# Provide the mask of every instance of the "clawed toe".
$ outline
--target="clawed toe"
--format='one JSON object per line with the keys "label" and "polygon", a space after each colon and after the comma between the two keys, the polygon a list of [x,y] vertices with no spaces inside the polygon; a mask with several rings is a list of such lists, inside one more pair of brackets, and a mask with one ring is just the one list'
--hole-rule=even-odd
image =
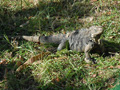
{"label": "clawed toe", "polygon": [[98,62],[93,58],[85,58],[85,62],[87,63],[91,63],[91,60],[93,64],[96,64]]}
{"label": "clawed toe", "polygon": [[92,62],[91,61],[91,59],[87,58],[85,58],[85,62],[88,63]]}

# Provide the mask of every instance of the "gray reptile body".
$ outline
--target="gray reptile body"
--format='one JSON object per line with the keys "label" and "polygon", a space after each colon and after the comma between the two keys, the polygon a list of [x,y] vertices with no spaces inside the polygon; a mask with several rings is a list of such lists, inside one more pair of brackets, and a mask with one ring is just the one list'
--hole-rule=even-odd
{"label": "gray reptile body", "polygon": [[[45,44],[46,43],[51,43],[58,44],[58,46],[57,50],[62,50],[66,45],[67,40],[69,43],[69,48],[74,51],[83,52],[85,53],[85,61],[88,62],[91,60],[92,60],[90,56],[90,52],[95,46],[99,46],[99,48],[101,48],[102,53],[104,49],[104,48],[100,39],[100,37],[103,32],[103,30],[101,26],[91,26],[90,28],[86,28],[82,29],[67,33],[68,34],[60,34],[48,36],[40,36],[38,41],[41,43]],[[28,40],[31,41],[35,41],[33,40]],[[25,39],[27,40],[26,37]],[[29,37],[28,35],[27,37]]]}

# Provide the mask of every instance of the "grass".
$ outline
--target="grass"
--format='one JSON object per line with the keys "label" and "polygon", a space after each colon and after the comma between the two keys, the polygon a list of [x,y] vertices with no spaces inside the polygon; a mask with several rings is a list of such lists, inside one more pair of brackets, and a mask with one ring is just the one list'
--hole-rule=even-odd
{"label": "grass", "polygon": [[[0,5],[0,62],[0,89],[3,90],[7,89],[10,90],[47,90],[45,89],[59,90],[63,89],[68,90],[109,90],[119,84],[120,62],[120,16],[119,18],[120,12],[120,2],[117,0],[81,0],[83,1],[75,0],[42,0],[36,5],[30,0],[1,0]],[[93,54],[91,56],[97,60],[97,64],[86,64],[84,61],[84,53],[75,52],[73,51],[69,51],[65,49],[61,51],[54,52],[54,47],[56,46],[50,45],[40,45],[36,43],[29,42],[22,40],[18,40],[14,38],[8,38],[11,37],[25,35],[49,35],[59,33],[63,33],[68,31],[72,31],[78,29],[91,26],[94,25],[100,25],[104,28],[104,32],[101,37],[101,38],[106,40],[105,45],[111,55],[103,57],[97,54]],[[47,52],[49,49],[50,54],[45,56],[41,58],[37,64],[34,63],[20,72],[16,72],[18,62],[24,63],[25,61],[34,56],[43,52]],[[92,21],[87,20],[86,22],[86,17],[93,17]],[[26,22],[30,22],[27,25]]]}

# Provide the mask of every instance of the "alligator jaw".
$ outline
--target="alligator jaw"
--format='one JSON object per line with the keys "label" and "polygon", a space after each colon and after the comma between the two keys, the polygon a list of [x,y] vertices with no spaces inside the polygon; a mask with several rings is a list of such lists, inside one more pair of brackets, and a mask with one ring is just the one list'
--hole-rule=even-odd
{"label": "alligator jaw", "polygon": [[28,41],[35,42],[40,42],[39,38],[41,37],[37,36],[22,36],[22,38]]}

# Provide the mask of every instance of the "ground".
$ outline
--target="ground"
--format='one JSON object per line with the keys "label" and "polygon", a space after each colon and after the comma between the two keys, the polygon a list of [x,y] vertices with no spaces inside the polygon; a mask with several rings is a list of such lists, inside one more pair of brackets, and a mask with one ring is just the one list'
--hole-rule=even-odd
{"label": "ground", "polygon": [[[71,89],[86,90],[107,90],[113,88],[117,85],[119,85],[120,61],[120,16],[119,18],[120,12],[120,1],[116,0],[42,0],[38,3],[34,3],[32,0],[1,0],[0,3],[0,89],[5,90],[3,89],[16,90],[39,90],[44,89],[42,90],[50,89],[54,90],[55,89],[59,90],[63,89],[73,90]],[[106,40],[105,45],[110,55],[105,55],[99,56],[97,53],[91,55],[97,60],[97,64],[88,64],[84,62],[84,53],[75,52],[73,51],[69,51],[66,49],[56,52],[56,45],[41,45],[37,43],[29,42],[20,39],[14,38],[9,38],[24,35],[48,35],[62,33],[66,33],[67,31],[71,31],[92,26],[93,25],[98,25],[103,26],[104,32],[100,38]],[[17,71],[20,65],[28,60],[35,60],[36,62],[30,64],[27,64],[25,68],[19,71]]]}

